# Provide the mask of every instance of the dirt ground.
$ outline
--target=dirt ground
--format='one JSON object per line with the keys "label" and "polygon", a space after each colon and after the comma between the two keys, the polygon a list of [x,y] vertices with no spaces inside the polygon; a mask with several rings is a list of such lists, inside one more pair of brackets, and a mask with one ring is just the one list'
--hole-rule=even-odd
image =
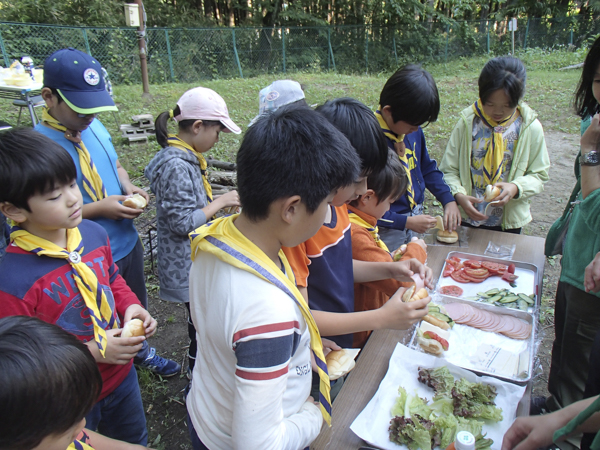
{"label": "dirt ground", "polygon": [[[149,285],[149,310],[159,323],[157,335],[151,339],[151,344],[157,348],[161,355],[174,359],[183,365],[182,373],[167,380],[163,380],[145,372],[140,372],[140,379],[147,416],[151,447],[159,449],[190,449],[186,412],[183,397],[183,391],[188,382],[185,372],[187,362],[185,357],[187,342],[186,311],[184,306],[158,300],[157,293],[158,281],[148,261]],[[573,171],[573,163],[578,150],[579,136],[559,132],[546,132],[546,141],[551,161],[550,180],[546,185],[543,193],[532,199],[532,213],[534,220],[524,230],[525,234],[544,237],[552,224],[562,213],[575,182]],[[542,310],[540,316],[540,336],[541,340],[538,352],[539,374],[535,377],[533,395],[547,395],[546,387],[550,360],[550,352],[554,336],[553,321],[554,296],[560,270],[560,260],[556,259],[547,259],[544,271],[544,284]],[[137,223],[147,248],[148,225],[143,218]]]}

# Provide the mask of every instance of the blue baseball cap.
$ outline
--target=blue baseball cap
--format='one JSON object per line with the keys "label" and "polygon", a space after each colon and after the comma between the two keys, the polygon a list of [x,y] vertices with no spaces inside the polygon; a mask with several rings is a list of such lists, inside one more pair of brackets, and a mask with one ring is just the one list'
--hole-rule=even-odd
{"label": "blue baseball cap", "polygon": [[71,48],[66,48],[55,52],[47,58],[44,64],[44,86],[56,89],[67,105],[76,112],[82,114],[93,114],[105,111],[117,111],[115,104],[106,88],[101,65],[96,59],[84,52]]}

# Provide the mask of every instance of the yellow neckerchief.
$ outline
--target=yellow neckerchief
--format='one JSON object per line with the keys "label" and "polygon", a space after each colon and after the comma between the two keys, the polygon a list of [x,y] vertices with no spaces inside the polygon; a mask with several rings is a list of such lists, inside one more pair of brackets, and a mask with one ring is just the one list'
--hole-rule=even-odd
{"label": "yellow neckerchief", "polygon": [[300,310],[306,322],[310,335],[310,346],[315,358],[320,380],[320,393],[319,400],[321,412],[326,422],[331,425],[330,379],[328,373],[320,334],[317,326],[306,302],[296,286],[292,269],[283,251],[279,250],[279,257],[285,269],[285,273],[259,248],[249,240],[235,227],[234,222],[239,214],[222,217],[196,229],[190,235],[192,254],[193,260],[197,251],[204,251],[237,268],[248,272],[276,286],[289,296],[296,304]]}
{"label": "yellow neckerchief", "polygon": [[200,166],[203,183],[207,196],[209,202],[213,202],[212,192],[212,188],[208,180],[206,172],[207,168],[207,162],[203,155],[177,136],[173,134],[168,134],[168,142],[170,146],[181,149],[187,151],[197,157]]}
{"label": "yellow neckerchief", "polygon": [[[572,433],[581,425],[585,422],[594,414],[600,410],[600,396],[595,401],[590,404],[587,408],[580,413],[563,427],[554,432],[553,437],[553,442],[557,441],[561,438],[567,436]],[[600,434],[596,434],[590,446],[590,450],[596,450],[600,449]]]}
{"label": "yellow neckerchief", "polygon": [[94,329],[94,337],[103,358],[105,354],[107,341],[106,333],[103,325],[108,324],[108,328],[116,328],[117,324],[105,294],[93,270],[80,260],[83,250],[81,234],[78,228],[67,229],[67,247],[64,249],[49,241],[34,235],[18,227],[13,227],[10,236],[11,242],[23,250],[34,253],[39,256],[47,256],[52,258],[65,259],[72,267],[73,277],[90,314]]}
{"label": "yellow neckerchief", "polygon": [[507,127],[518,117],[515,110],[512,115],[498,122],[495,121],[484,112],[482,100],[478,99],[472,106],[475,115],[480,118],[485,125],[493,130],[492,137],[488,143],[487,150],[483,163],[483,186],[477,186],[484,189],[487,185],[493,185],[500,181],[502,176],[504,154],[506,147],[503,137],[503,131],[501,127]]}
{"label": "yellow neckerchief", "polygon": [[[402,156],[398,155],[401,162],[406,172],[408,180],[408,184],[406,192],[410,205],[411,209],[417,205],[414,199],[414,193],[413,188],[410,168],[407,156],[405,151]],[[387,125],[380,112],[381,106],[379,108],[375,113],[375,115],[384,134],[387,137],[394,143],[403,143],[405,135],[398,135],[390,130]]]}
{"label": "yellow neckerchief", "polygon": [[72,143],[79,156],[79,160],[82,173],[83,185],[84,188],[94,202],[101,200],[107,197],[106,189],[86,147],[81,138],[81,133],[78,131],[74,134],[50,115],[48,110],[45,106],[42,111],[42,122],[49,127],[58,131],[64,132],[64,137]]}
{"label": "yellow neckerchief", "polygon": [[66,450],[95,450],[91,446],[85,443],[78,440],[73,441]]}
{"label": "yellow neckerchief", "polygon": [[367,214],[354,208],[348,205],[348,214],[350,222],[366,229],[370,233],[378,247],[382,248],[389,253],[389,250],[387,246],[380,237],[378,233],[378,225],[373,225],[365,220],[360,214],[365,215]]}

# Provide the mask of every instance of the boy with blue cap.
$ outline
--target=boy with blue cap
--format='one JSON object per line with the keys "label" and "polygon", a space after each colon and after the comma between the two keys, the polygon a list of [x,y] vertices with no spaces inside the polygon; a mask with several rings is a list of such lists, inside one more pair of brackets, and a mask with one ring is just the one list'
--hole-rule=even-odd
{"label": "boy with blue cap", "polygon": [[[143,210],[125,206],[121,203],[130,195],[138,193],[148,201],[149,197],[145,191],[132,184],[126,171],[120,164],[109,133],[96,117],[99,112],[118,110],[106,88],[100,63],[89,55],[73,48],[67,48],[55,52],[46,59],[44,66],[44,85],[41,96],[47,104],[42,113],[42,122],[36,126],[35,130],[45,135],[66,149],[74,161],[77,169],[77,183],[83,195],[83,217],[102,225],[108,233],[114,259],[122,276],[145,308],[147,308],[147,296],[144,273],[143,247],[133,221]],[[147,368],[164,377],[173,376],[181,370],[179,364],[156,354],[156,350],[144,343],[144,347],[133,361],[139,366]]]}

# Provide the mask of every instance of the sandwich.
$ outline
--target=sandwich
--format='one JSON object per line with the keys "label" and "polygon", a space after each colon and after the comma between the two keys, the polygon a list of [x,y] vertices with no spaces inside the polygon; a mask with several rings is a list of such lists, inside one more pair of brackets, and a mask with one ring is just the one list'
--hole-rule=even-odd
{"label": "sandwich", "polygon": [[437,235],[436,237],[438,241],[445,243],[456,243],[458,240],[458,235],[456,231],[450,231],[438,230]]}

